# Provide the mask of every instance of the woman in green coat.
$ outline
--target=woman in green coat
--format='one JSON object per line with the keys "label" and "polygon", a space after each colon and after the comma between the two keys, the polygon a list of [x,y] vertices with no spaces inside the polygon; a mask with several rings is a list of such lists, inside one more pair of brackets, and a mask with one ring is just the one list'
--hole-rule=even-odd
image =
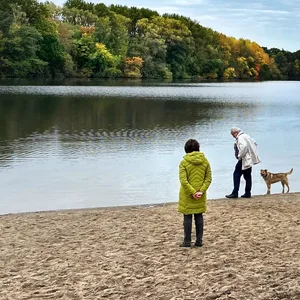
{"label": "woman in green coat", "polygon": [[210,165],[204,154],[200,150],[200,145],[195,139],[189,139],[185,145],[185,150],[186,154],[180,164],[179,169],[179,177],[181,185],[180,189],[178,211],[184,215],[184,242],[179,246],[184,247],[191,247],[192,216],[194,215],[196,231],[196,241],[194,246],[198,247],[202,247],[203,227],[203,216],[202,214],[206,212],[206,192],[212,181],[212,177]]}

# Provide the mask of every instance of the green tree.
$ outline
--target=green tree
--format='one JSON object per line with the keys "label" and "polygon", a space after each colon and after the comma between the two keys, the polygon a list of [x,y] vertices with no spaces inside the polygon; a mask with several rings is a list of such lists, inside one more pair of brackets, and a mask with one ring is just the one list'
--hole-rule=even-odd
{"label": "green tree", "polygon": [[289,70],[289,63],[287,57],[286,58],[285,53],[280,51],[275,56],[275,61],[277,65],[281,71],[282,75],[284,76],[288,76]]}
{"label": "green tree", "polygon": [[95,27],[95,31],[94,35],[95,37],[95,41],[108,45],[110,41],[112,29],[109,17],[108,16],[106,17],[102,17],[97,20]]}
{"label": "green tree", "polygon": [[62,11],[62,15],[64,19],[65,20],[70,23],[74,25],[89,26],[94,26],[98,19],[97,15],[94,14],[86,10],[79,9],[74,7],[68,8],[69,7],[64,7]]}
{"label": "green tree", "polygon": [[0,7],[2,11],[11,12],[15,7],[19,7],[21,11],[25,13],[27,18],[29,22],[29,24],[35,24],[40,21],[40,19],[45,17],[49,17],[48,11],[43,3],[41,3],[35,0],[0,0]]}
{"label": "green tree", "polygon": [[89,2],[89,3],[82,0],[67,0],[64,5],[66,7],[71,9],[72,8],[78,9],[83,11],[86,10],[93,11],[94,5],[93,3]]}
{"label": "green tree", "polygon": [[194,44],[192,36],[189,30],[181,21],[168,18],[159,17],[155,17],[150,20],[146,19],[140,20],[137,30],[138,35],[145,34],[145,32],[149,32],[154,33],[161,39],[165,41],[166,49],[166,63],[170,66],[170,70],[175,78],[184,78],[190,76],[188,73],[190,65],[192,61],[192,57],[194,50]]}
{"label": "green tree", "polygon": [[48,62],[48,67],[49,75],[53,77],[63,76],[64,71],[65,59],[64,49],[59,40],[58,29],[58,24],[55,22],[47,19],[43,19],[37,24],[37,28],[41,34],[42,38],[40,42],[40,47],[38,53],[38,57],[42,60]]}
{"label": "green tree", "polygon": [[128,24],[128,32],[131,37],[135,35],[137,31],[137,27],[136,26],[138,21],[145,18],[150,19],[159,16],[159,14],[155,11],[145,8],[138,8],[134,6],[130,7],[130,8],[126,6],[116,5],[113,4],[109,6],[109,10],[114,12],[120,15],[122,15],[129,19],[130,21]]}
{"label": "green tree", "polygon": [[166,62],[167,48],[165,41],[158,32],[158,28],[154,26],[150,23],[148,19],[141,19],[136,23],[138,35],[131,37],[128,51],[128,57],[143,57],[143,65],[141,71],[142,76],[148,78],[172,78],[172,74],[168,68],[168,66]]}
{"label": "green tree", "polygon": [[94,10],[94,14],[95,14],[99,17],[104,17],[109,16],[110,12],[106,5],[102,3],[97,3],[96,5],[95,3]]}
{"label": "green tree", "polygon": [[7,35],[9,31],[9,29],[13,21],[13,17],[12,13],[5,11],[1,11],[0,9],[0,31],[1,31],[3,35]]}
{"label": "green tree", "polygon": [[43,74],[45,68],[47,63],[39,59],[36,54],[39,48],[39,43],[42,38],[39,32],[35,28],[23,25],[24,26],[20,26],[16,24],[12,24],[8,34],[7,38],[3,40],[2,46],[2,50],[0,53],[0,71],[3,75],[15,77],[37,76]]}
{"label": "green tree", "polygon": [[89,55],[89,63],[88,63],[90,68],[97,77],[106,77],[106,72],[110,73],[114,67],[114,64],[117,63],[117,58],[116,58],[106,49],[105,45],[100,43],[96,43],[94,52]]}
{"label": "green tree", "polygon": [[78,69],[79,75],[86,77],[88,77],[92,76],[93,72],[92,68],[89,64],[89,59],[91,55],[95,52],[95,44],[92,35],[85,33],[84,33],[80,39],[75,42],[72,50],[71,53],[75,63],[76,63]]}
{"label": "green tree", "polygon": [[210,59],[212,60],[207,60],[204,66],[204,77],[208,78],[209,79],[217,79],[217,78],[222,76],[224,71],[223,70],[223,64],[222,60],[218,59]]}
{"label": "green tree", "polygon": [[112,14],[110,17],[110,22],[111,30],[109,40],[106,45],[109,50],[110,50],[112,54],[116,55],[120,55],[121,57],[125,57],[127,52],[129,40],[128,31],[128,25],[130,21],[129,19],[123,16],[116,14]]}

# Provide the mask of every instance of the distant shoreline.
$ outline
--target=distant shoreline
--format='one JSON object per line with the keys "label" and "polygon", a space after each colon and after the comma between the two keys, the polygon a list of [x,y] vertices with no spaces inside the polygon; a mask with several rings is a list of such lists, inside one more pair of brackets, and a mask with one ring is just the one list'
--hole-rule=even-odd
{"label": "distant shoreline", "polygon": [[[71,208],[59,209],[43,210],[23,212],[7,213],[3,214],[2,215],[0,211],[0,218],[4,216],[17,215],[42,214],[61,213],[59,212],[66,213],[70,213],[84,211],[88,212],[93,211],[120,210],[144,209],[150,208],[163,207],[172,206],[177,205],[178,202],[162,202],[160,203],[138,204],[123,205],[117,206],[105,206],[93,207]],[[249,202],[258,200],[259,201],[263,201],[264,197],[267,201],[268,200],[273,197],[279,198],[281,197],[295,196],[300,198],[300,192],[292,192],[294,193],[283,194],[277,193],[279,194],[263,195],[254,195],[251,199],[247,199]],[[217,198],[215,199],[207,199],[208,203],[212,201],[223,202],[233,202],[245,200],[242,198],[232,199],[232,200],[225,198]]]}
{"label": "distant shoreline", "polygon": [[165,79],[159,78],[161,79],[153,78],[130,78],[126,77],[112,78],[103,78],[71,77],[66,78],[36,77],[28,77],[24,78],[20,77],[0,77],[0,82],[11,81],[45,82],[53,82],[76,81],[101,81],[106,82],[110,81],[115,82],[121,81],[134,82],[141,82],[174,83],[189,82],[198,83],[202,83],[233,82],[254,82],[277,81],[300,81],[300,78],[293,78],[271,79],[257,79],[253,78],[243,79],[244,78],[236,79],[228,79],[222,78],[218,79],[198,78],[176,79]]}

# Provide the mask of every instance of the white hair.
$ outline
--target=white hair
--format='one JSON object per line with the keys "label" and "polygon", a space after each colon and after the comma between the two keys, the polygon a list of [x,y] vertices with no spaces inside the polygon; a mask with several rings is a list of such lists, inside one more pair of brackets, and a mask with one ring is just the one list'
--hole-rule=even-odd
{"label": "white hair", "polygon": [[241,129],[237,127],[233,127],[229,130],[231,130],[231,133],[238,132],[238,133],[241,132]]}

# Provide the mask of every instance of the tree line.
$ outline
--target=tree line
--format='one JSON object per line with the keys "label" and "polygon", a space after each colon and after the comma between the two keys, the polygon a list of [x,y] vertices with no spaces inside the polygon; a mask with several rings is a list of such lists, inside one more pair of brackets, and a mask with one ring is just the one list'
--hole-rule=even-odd
{"label": "tree line", "polygon": [[61,8],[50,2],[41,3],[35,0],[0,0],[0,77],[44,77],[63,78],[67,77],[128,78],[185,79],[191,78],[200,79],[257,79],[261,80],[300,79],[300,51],[293,53],[275,48],[267,49],[250,40],[232,38],[202,26],[198,22],[177,14],[159,14],[155,11],[144,8],[89,3],[82,0],[67,0]]}

